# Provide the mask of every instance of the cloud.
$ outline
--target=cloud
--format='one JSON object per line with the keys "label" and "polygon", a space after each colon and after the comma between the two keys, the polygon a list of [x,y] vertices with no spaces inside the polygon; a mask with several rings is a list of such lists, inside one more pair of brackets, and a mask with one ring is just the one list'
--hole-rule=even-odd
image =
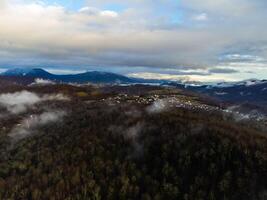
{"label": "cloud", "polygon": [[141,123],[139,123],[127,129],[125,134],[124,136],[125,138],[130,140],[134,140],[134,141],[138,138],[143,126],[143,124]]}
{"label": "cloud", "polygon": [[224,56],[220,59],[223,61],[236,62],[260,62],[258,63],[263,62],[267,60],[259,56],[251,55],[234,54],[229,54]]}
{"label": "cloud", "polygon": [[209,0],[202,0],[201,2],[197,0],[182,0],[182,4],[185,8],[189,8],[194,10],[210,12],[211,13],[215,13],[216,15],[231,16],[243,16],[249,14],[247,13],[251,13],[255,14],[255,12],[260,11],[258,10],[262,11],[262,6],[266,6],[266,2],[263,0],[256,0],[252,1],[248,0],[234,0],[236,1],[228,0],[215,0],[217,1]]}
{"label": "cloud", "polygon": [[6,0],[1,0],[0,3],[0,9],[4,9],[6,6]]}
{"label": "cloud", "polygon": [[212,74],[207,70],[205,69],[183,70],[179,70],[167,68],[163,69],[159,68],[153,69],[148,69],[146,68],[141,71],[134,72],[130,73],[127,74],[127,76],[131,77],[149,79],[155,79],[160,80],[158,79],[167,80],[179,80],[184,79],[184,77],[195,75],[198,76],[208,76]]}
{"label": "cloud", "polygon": [[27,108],[28,107],[37,103],[41,101],[40,97],[37,95],[33,93],[27,91],[23,91],[21,92],[9,93],[0,95],[0,104],[5,107],[6,107],[8,111],[14,114],[17,114],[25,111]]}
{"label": "cloud", "polygon": [[231,106],[224,110],[223,115],[223,116],[227,118],[231,117],[234,120],[238,122],[245,122],[256,121],[260,122],[259,125],[263,125],[264,128],[264,123],[263,123],[266,119],[266,113],[265,113],[259,109],[248,110],[246,109],[241,105],[234,105],[236,106]]}
{"label": "cloud", "polygon": [[119,14],[117,12],[109,10],[104,10],[102,11],[94,7],[84,7],[79,10],[80,13],[92,16],[104,17],[111,18],[109,17],[114,18],[115,18],[119,16]]}
{"label": "cloud", "polygon": [[155,113],[159,113],[166,110],[168,108],[168,104],[166,99],[159,99],[149,106],[147,108],[147,112],[151,114]]}
{"label": "cloud", "polygon": [[42,126],[57,122],[57,121],[62,119],[66,114],[64,111],[52,111],[50,112],[43,112],[42,114],[38,115],[31,115],[28,117],[24,119],[15,127],[14,127],[8,135],[11,139],[12,137],[13,142],[17,142],[25,138],[30,136],[35,132],[38,130],[35,130]]}
{"label": "cloud", "polygon": [[130,156],[135,156],[133,157],[139,156],[142,154],[143,150],[143,144],[140,140],[140,137],[142,133],[142,130],[147,127],[146,126],[144,122],[137,122],[136,124],[129,127],[121,126],[110,126],[109,129],[113,134],[117,134],[122,135],[125,140],[129,142],[132,148],[133,152],[130,152]]}
{"label": "cloud", "polygon": [[34,83],[31,85],[52,85],[56,83],[50,80],[47,80],[39,78],[36,78]]}
{"label": "cloud", "polygon": [[41,97],[41,101],[68,101],[70,100],[69,97],[66,96],[60,93],[56,94],[46,94],[42,96]]}
{"label": "cloud", "polygon": [[10,113],[15,114],[19,114],[25,112],[27,109],[36,104],[45,101],[54,101],[52,100],[59,101],[65,101],[69,100],[69,98],[61,94],[60,94],[38,95],[38,94],[27,91],[19,91],[21,92],[9,93],[1,94],[0,97],[0,105],[6,108]]}
{"label": "cloud", "polygon": [[202,13],[193,17],[193,20],[200,21],[204,21],[208,20],[208,15],[206,13]]}
{"label": "cloud", "polygon": [[[191,76],[189,71],[188,75],[183,75],[167,73],[163,73],[145,72],[143,73],[141,72],[137,73],[130,73],[129,76],[131,77],[148,79],[167,80],[176,81],[180,81],[185,83],[188,82],[196,82],[194,81],[201,82],[215,82],[232,81],[236,80],[235,77],[228,77],[229,73],[227,75],[224,73],[216,73],[216,76],[213,76],[215,75],[211,73],[206,75],[200,74],[199,75],[192,73]],[[243,80],[242,76],[241,78],[240,76],[241,80]],[[230,74],[234,74],[236,73],[232,73]]]}
{"label": "cloud", "polygon": [[[267,3],[262,0],[238,0],[234,1],[226,0],[205,0],[201,1],[193,0],[174,1],[170,0],[143,1],[137,0],[116,0],[112,1],[100,0],[88,1],[87,6],[77,11],[71,11],[59,5],[48,5],[31,1],[26,2],[10,0],[6,3],[0,3],[0,54],[1,58],[0,65],[45,66],[62,66],[72,68],[76,66],[80,69],[85,69],[89,66],[100,67],[129,67],[170,68],[180,69],[185,67],[189,69],[204,68],[215,68],[221,63],[220,56],[230,51],[240,54],[254,55],[267,59],[267,30],[265,23]],[[119,11],[105,8],[110,3],[123,5],[124,9]],[[266,69],[267,63],[263,63]],[[251,70],[249,66],[245,70]]]}
{"label": "cloud", "polygon": [[239,71],[234,69],[220,68],[213,68],[215,69],[210,69],[209,72],[215,74],[227,74],[234,73],[238,73]]}
{"label": "cloud", "polygon": [[128,128],[125,133],[124,138],[130,141],[131,141],[132,146],[134,151],[132,156],[140,156],[143,152],[143,145],[139,140],[143,128],[144,130],[145,126],[142,122],[138,122],[137,124],[133,126]]}

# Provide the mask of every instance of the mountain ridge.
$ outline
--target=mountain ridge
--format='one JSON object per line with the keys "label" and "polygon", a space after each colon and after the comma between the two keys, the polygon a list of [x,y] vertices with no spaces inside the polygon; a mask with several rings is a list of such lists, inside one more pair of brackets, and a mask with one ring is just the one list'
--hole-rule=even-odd
{"label": "mountain ridge", "polygon": [[23,77],[40,78],[47,79],[58,82],[66,82],[85,83],[89,82],[98,83],[112,83],[116,82],[125,83],[129,83],[133,82],[133,80],[125,76],[113,73],[105,72],[93,71],[75,74],[58,75],[50,73],[45,70],[41,68],[25,69],[17,68],[13,68],[15,69],[10,69],[5,72],[1,73],[1,76]]}
{"label": "mountain ridge", "polygon": [[155,84],[170,87],[174,87],[184,89],[213,97],[219,100],[224,101],[238,103],[254,103],[257,105],[267,105],[267,80],[263,80],[251,79],[246,80],[237,82],[227,82],[204,84],[194,83],[194,84],[183,82],[177,81],[159,80],[141,79],[129,77],[122,75],[109,72],[93,71],[75,74],[60,75],[52,74],[41,68],[25,69],[18,68],[14,68],[0,74],[3,77],[12,77],[25,78],[29,77],[33,82],[35,78],[47,79],[55,82],[64,83],[74,83],[83,84],[87,83],[100,84]]}

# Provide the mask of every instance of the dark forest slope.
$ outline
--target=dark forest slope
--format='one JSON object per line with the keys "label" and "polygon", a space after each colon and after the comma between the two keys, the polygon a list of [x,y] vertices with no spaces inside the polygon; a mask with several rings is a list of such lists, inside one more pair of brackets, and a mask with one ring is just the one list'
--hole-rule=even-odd
{"label": "dark forest slope", "polygon": [[[10,147],[11,142],[6,136],[9,128],[1,130],[0,187],[0,199],[121,199],[170,199],[193,200],[241,200],[266,199],[267,179],[267,137],[264,133],[232,121],[218,112],[214,112],[184,108],[151,109],[156,104],[149,100],[158,95],[172,96],[192,102],[197,97],[185,96],[178,91],[167,91],[156,88],[146,91],[141,95],[117,95],[115,91],[103,94],[96,88],[81,88],[65,86],[48,86],[36,88],[28,88],[29,91],[43,93],[47,91],[61,92],[71,97],[71,101],[43,103],[37,108],[27,112],[37,113],[49,106],[51,110],[56,109],[61,109],[69,113],[60,121],[39,127],[33,131],[36,133]],[[4,126],[12,122],[5,119]]]}

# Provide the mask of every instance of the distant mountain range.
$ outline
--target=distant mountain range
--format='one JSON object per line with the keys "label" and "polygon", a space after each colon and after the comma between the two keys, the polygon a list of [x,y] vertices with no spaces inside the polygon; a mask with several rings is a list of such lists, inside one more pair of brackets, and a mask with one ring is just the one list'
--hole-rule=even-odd
{"label": "distant mountain range", "polygon": [[258,105],[262,105],[267,106],[267,80],[262,80],[250,79],[252,80],[247,80],[239,82],[231,83],[223,82],[225,83],[209,84],[201,85],[197,86],[177,83],[172,82],[168,84],[181,89],[186,89],[195,92],[208,95],[224,102],[237,103],[250,103]]}
{"label": "distant mountain range", "polygon": [[51,80],[56,82],[75,83],[89,83],[87,82],[94,83],[132,83],[136,81],[138,81],[124,76],[112,73],[95,71],[82,73],[78,74],[62,75],[56,75],[48,72],[42,69],[37,68],[33,69],[23,69],[17,68],[15,69],[10,69],[0,75],[4,76],[17,77],[22,77],[39,78]]}
{"label": "distant mountain range", "polygon": [[72,83],[85,84],[83,83],[108,84],[156,84],[161,85],[170,86],[195,92],[207,95],[213,97],[217,99],[225,102],[236,103],[250,103],[267,106],[267,80],[255,80],[255,79],[238,82],[231,83],[227,82],[212,84],[203,84],[197,85],[185,83],[163,80],[155,80],[141,79],[133,78],[113,73],[105,72],[94,71],[76,74],[64,75],[58,75],[50,73],[44,70],[39,68],[31,69],[23,69],[18,68],[14,69],[11,69],[1,74],[2,78],[12,77],[12,81],[17,78],[18,81],[23,80],[24,83],[29,83],[24,79],[28,79],[32,81],[37,78],[54,81],[55,82]]}

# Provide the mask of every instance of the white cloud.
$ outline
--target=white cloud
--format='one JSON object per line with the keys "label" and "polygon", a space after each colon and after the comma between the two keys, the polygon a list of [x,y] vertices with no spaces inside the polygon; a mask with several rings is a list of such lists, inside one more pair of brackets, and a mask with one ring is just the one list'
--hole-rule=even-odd
{"label": "white cloud", "polygon": [[84,7],[80,9],[79,12],[89,14],[95,15],[99,13],[99,10],[94,7]]}
{"label": "white cloud", "polygon": [[120,15],[117,12],[109,10],[104,10],[102,11],[94,7],[84,7],[80,9],[79,12],[85,14],[89,15],[93,15],[101,17],[110,17],[112,18],[117,17]]}
{"label": "white cloud", "polygon": [[236,16],[238,17],[246,15],[249,13],[256,14],[254,13],[260,10],[261,10],[263,5],[266,4],[263,0],[253,0],[255,1],[247,0],[215,0],[217,1],[211,0],[201,0],[203,1],[195,0],[181,0],[182,4],[185,8],[189,8],[198,11],[204,11],[218,15],[227,16]]}
{"label": "white cloud", "polygon": [[45,101],[66,101],[70,99],[62,94],[56,94],[42,95],[38,95],[34,93],[27,91],[19,91],[21,92],[9,93],[1,94],[0,97],[0,105],[5,107],[9,112],[13,114],[17,114],[25,112],[27,109],[36,104]]}
{"label": "white cloud", "polygon": [[[123,67],[128,66],[134,67],[139,66],[169,68],[187,67],[188,69],[203,68],[216,66],[220,63],[219,56],[229,51],[238,53],[247,51],[243,54],[252,54],[267,59],[267,30],[264,20],[267,16],[265,11],[267,6],[263,0],[238,0],[234,1],[226,0],[205,0],[201,1],[195,0],[183,0],[179,3],[169,0],[164,1],[116,0],[111,2],[124,5],[125,9],[119,11],[100,9],[112,1],[100,0],[88,1],[88,7],[82,8],[78,11],[68,11],[64,7],[56,5],[48,5],[37,3],[24,3],[11,0],[6,4],[0,4],[0,52],[1,58],[0,65],[29,65],[64,66],[84,68],[88,66],[101,66],[110,67],[119,66]],[[172,23],[172,19],[178,17],[177,13],[184,13],[185,18],[181,17],[181,23]],[[205,26],[199,26],[195,21],[205,21]]]}
{"label": "white cloud", "polygon": [[35,82],[31,85],[51,85],[52,83],[52,85],[56,83],[50,80],[47,80],[39,78],[37,78],[36,80],[35,78]]}
{"label": "white cloud", "polygon": [[105,10],[100,13],[102,16],[113,17],[118,17],[118,13],[113,11]]}
{"label": "white cloud", "polygon": [[240,61],[253,62],[260,62],[258,63],[263,62],[267,60],[262,57],[253,55],[249,55],[245,54],[246,55],[238,54],[229,54],[224,56],[223,56],[221,60],[224,61],[237,61],[242,62]]}
{"label": "white cloud", "polygon": [[208,15],[205,13],[201,13],[201,14],[194,16],[193,19],[197,21],[204,21],[208,20]]}
{"label": "white cloud", "polygon": [[50,112],[44,112],[39,115],[31,115],[28,117],[24,119],[15,127],[14,127],[8,135],[11,139],[12,137],[13,142],[18,142],[18,141],[30,136],[35,132],[38,127],[46,125],[52,123],[56,122],[64,117],[67,114],[63,111],[52,111]]}
{"label": "white cloud", "polygon": [[[133,73],[129,74],[129,76],[137,78],[153,79],[164,80],[168,80],[186,82],[213,82],[232,81],[238,81],[242,80],[247,79],[249,74],[245,72],[239,73],[238,74],[238,78],[235,73],[230,73],[232,74],[227,73],[223,74],[224,73],[212,74],[212,73],[208,75],[199,75],[195,74],[189,75],[180,75],[168,73],[164,73],[144,72],[136,72],[138,73]],[[228,66],[219,66],[224,69],[230,67]],[[212,67],[212,69],[216,69],[219,67]]]}
{"label": "white cloud", "polygon": [[153,103],[153,104],[147,107],[147,112],[151,114],[158,113],[159,113],[167,109],[168,107],[168,105],[167,100],[163,99],[160,99],[154,102]]}
{"label": "white cloud", "polygon": [[15,114],[23,112],[27,109],[26,108],[41,101],[40,97],[37,95],[33,93],[27,91],[23,91],[21,92],[9,93],[0,95],[0,103],[1,105],[6,107],[10,112]]}

